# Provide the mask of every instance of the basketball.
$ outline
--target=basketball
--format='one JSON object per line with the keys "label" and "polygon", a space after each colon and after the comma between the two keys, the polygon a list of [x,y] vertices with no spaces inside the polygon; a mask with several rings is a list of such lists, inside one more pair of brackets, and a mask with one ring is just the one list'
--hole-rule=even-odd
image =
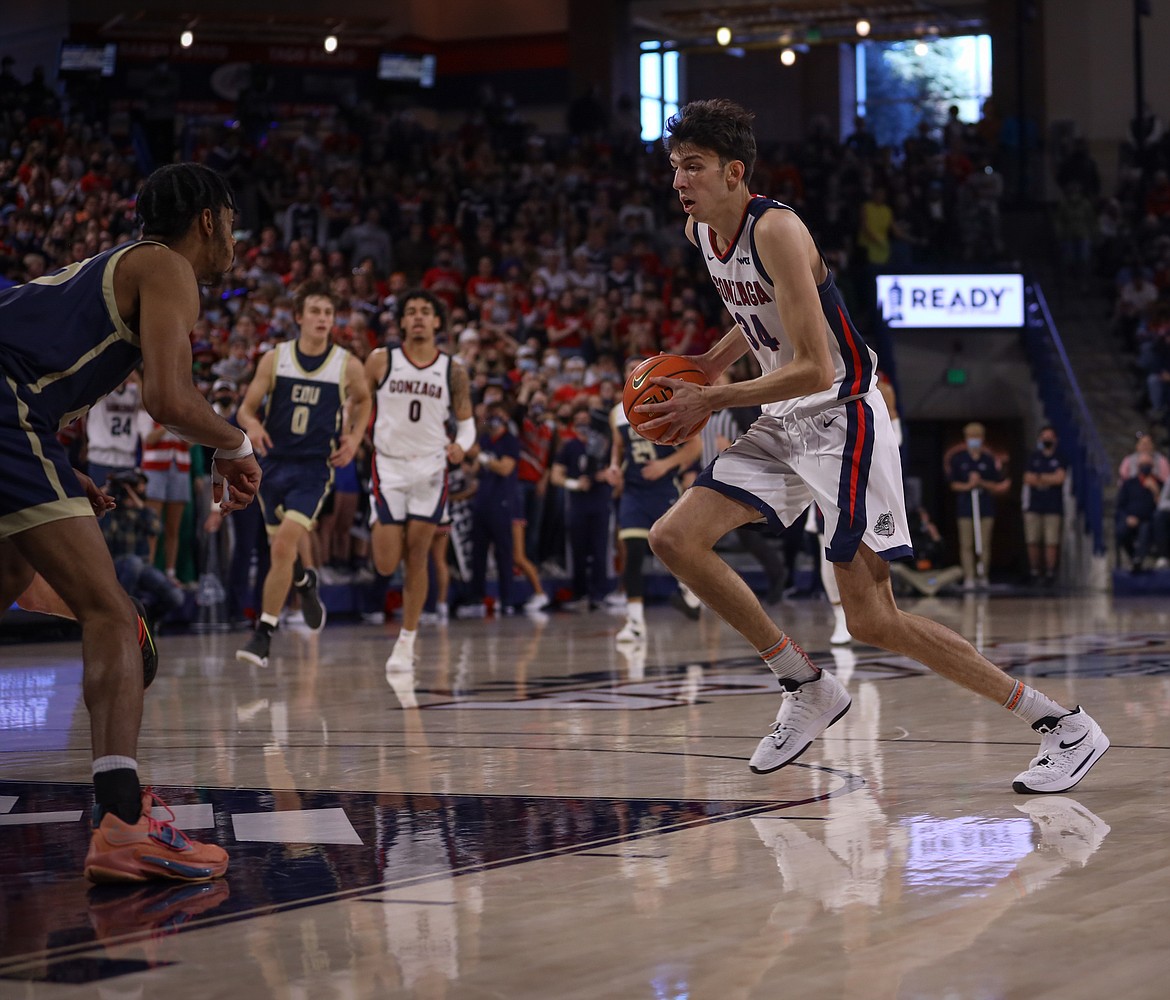
{"label": "basketball", "polygon": [[[640,426],[647,421],[653,419],[652,415],[635,412],[634,407],[643,403],[656,403],[668,401],[672,395],[671,390],[652,383],[650,379],[654,377],[678,378],[699,385],[708,385],[705,374],[689,359],[678,355],[662,354],[646,359],[631,371],[623,392],[623,408],[631,427],[642,436],[650,440],[657,440],[656,432],[645,433]],[[709,419],[709,415],[688,431],[687,438],[692,437],[699,432]]]}

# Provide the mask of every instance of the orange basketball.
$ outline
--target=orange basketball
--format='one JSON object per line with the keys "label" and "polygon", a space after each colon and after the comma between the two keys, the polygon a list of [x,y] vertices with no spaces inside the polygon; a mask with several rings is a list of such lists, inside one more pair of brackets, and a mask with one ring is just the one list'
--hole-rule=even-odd
{"label": "orange basketball", "polygon": [[[657,440],[653,432],[648,434],[641,429],[641,424],[654,418],[648,414],[634,412],[634,407],[643,403],[665,402],[671,398],[672,390],[654,384],[649,380],[654,377],[678,378],[699,385],[708,385],[707,380],[703,372],[689,358],[667,354],[662,354],[645,359],[630,374],[623,391],[623,408],[632,428],[641,435],[651,440]],[[690,430],[687,437],[692,437],[699,432],[709,419],[709,415]]]}

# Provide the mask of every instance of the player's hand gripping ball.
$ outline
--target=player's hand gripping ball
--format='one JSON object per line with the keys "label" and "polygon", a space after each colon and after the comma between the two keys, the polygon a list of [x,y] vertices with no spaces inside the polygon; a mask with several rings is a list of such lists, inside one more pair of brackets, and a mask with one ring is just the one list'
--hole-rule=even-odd
{"label": "player's hand gripping ball", "polygon": [[[676,355],[662,354],[648,358],[632,370],[623,390],[623,408],[631,426],[638,434],[650,440],[656,440],[665,432],[665,428],[645,432],[642,425],[660,415],[635,412],[634,408],[644,403],[658,403],[668,401],[674,395],[671,389],[651,383],[653,377],[677,378],[699,385],[709,385],[705,375],[691,359]],[[686,438],[694,437],[709,420],[709,414],[687,432]]]}

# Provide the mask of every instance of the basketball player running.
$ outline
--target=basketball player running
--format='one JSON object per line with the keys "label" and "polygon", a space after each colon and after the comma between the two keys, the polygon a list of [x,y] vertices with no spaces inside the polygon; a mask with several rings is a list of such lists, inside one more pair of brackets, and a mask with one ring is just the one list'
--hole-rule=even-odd
{"label": "basketball player running", "polygon": [[309,552],[308,541],[333,482],[334,470],[350,463],[362,442],[372,403],[359,360],[347,350],[330,342],[336,304],[326,283],[308,282],[299,288],[294,298],[294,316],[299,327],[298,339],[280,343],[262,357],[236,417],[262,459],[264,481],[260,495],[269,542],[271,564],[263,585],[261,613],[251,640],[236,652],[236,659],[266,667],[272,638],[291,585],[300,596],[305,623],[314,633],[324,627],[326,613],[317,593],[317,571],[298,556],[298,551]]}
{"label": "basketball player running", "polygon": [[[614,638],[619,644],[644,641],[646,634],[644,612],[644,561],[649,552],[648,536],[653,525],[679,498],[679,476],[702,456],[702,440],[696,436],[677,448],[648,440],[633,430],[620,403],[612,411],[613,442],[608,477],[611,485],[622,488],[618,506],[618,537],[624,544],[623,584],[626,597],[626,622]],[[641,359],[631,359],[627,364],[626,378]]]}
{"label": "basketball player running", "polygon": [[748,182],[757,151],[749,112],[727,100],[688,103],[669,123],[665,143],[674,171],[673,186],[688,217],[685,234],[703,253],[710,275],[738,326],[696,361],[711,382],[750,348],[761,365],[761,377],[736,384],[699,386],[671,378],[653,380],[674,390],[671,400],[638,407],[656,418],[645,426],[675,442],[708,413],[725,407],[763,404],[763,415],[699,477],[697,483],[651,530],[650,545],[667,567],[758,649],[784,690],[773,730],[761,740],[749,764],[756,773],[769,773],[793,761],[850,707],[850,696],[835,677],[816,668],[797,644],[778,628],[740,577],[713,550],[714,543],[731,529],[762,518],[777,526],[791,524],[812,501],[820,506],[849,630],[856,639],[917,659],[941,675],[1008,708],[1041,734],[1040,752],[1012,784],[1017,793],[1058,792],[1074,787],[1108,748],[1109,741],[1095,721],[1079,707],[1072,712],[996,668],[961,637],[937,623],[898,610],[893,598],[887,561],[911,554],[897,449],[887,409],[875,385],[876,358],[853,327],[830,272],[806,227],[788,206],[749,193]]}
{"label": "basketball player running", "polygon": [[[432,293],[417,289],[403,295],[399,320],[403,343],[397,348],[380,348],[371,353],[365,364],[366,379],[374,395],[375,416],[373,427],[375,454],[371,489],[373,500],[371,541],[375,568],[382,575],[392,575],[405,555],[402,628],[385,665],[387,675],[413,670],[415,639],[428,588],[427,557],[447,500],[447,463],[459,463],[477,439],[467,370],[437,346],[436,340],[446,323],[445,305]],[[447,428],[450,417],[456,420],[455,441],[450,440]]]}
{"label": "basketball player running", "polygon": [[39,573],[82,625],[85,701],[90,714],[95,802],[93,834],[85,862],[85,875],[94,881],[162,879],[201,881],[224,875],[229,859],[221,848],[191,840],[170,823],[152,818],[153,794],[140,786],[136,756],[143,706],[143,664],[133,606],[121,587],[93,512],[109,508],[109,499],[73,472],[55,433],[117,386],[141,362],[143,403],[149,413],[187,438],[213,449],[213,491],[224,513],[251,503],[261,478],[248,438],[219,417],[193,384],[189,333],[200,313],[198,284],[216,281],[233,263],[234,198],[221,176],[197,164],[172,164],[149,176],[136,199],[144,237],[0,293],[0,451],[5,472],[0,492],[0,607],[8,607]]}

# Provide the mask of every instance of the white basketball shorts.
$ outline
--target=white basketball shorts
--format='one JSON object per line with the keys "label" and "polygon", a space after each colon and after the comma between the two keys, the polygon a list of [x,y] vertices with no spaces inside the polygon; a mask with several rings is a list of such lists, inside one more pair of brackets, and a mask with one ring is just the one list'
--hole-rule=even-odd
{"label": "white basketball shorts", "polygon": [[762,518],[779,530],[795,522],[813,502],[824,514],[827,559],[834,562],[851,562],[861,542],[888,561],[913,555],[902,484],[900,456],[885,402],[876,388],[864,396],[807,416],[762,416],[700,474],[694,486],[710,488],[759,510]]}

